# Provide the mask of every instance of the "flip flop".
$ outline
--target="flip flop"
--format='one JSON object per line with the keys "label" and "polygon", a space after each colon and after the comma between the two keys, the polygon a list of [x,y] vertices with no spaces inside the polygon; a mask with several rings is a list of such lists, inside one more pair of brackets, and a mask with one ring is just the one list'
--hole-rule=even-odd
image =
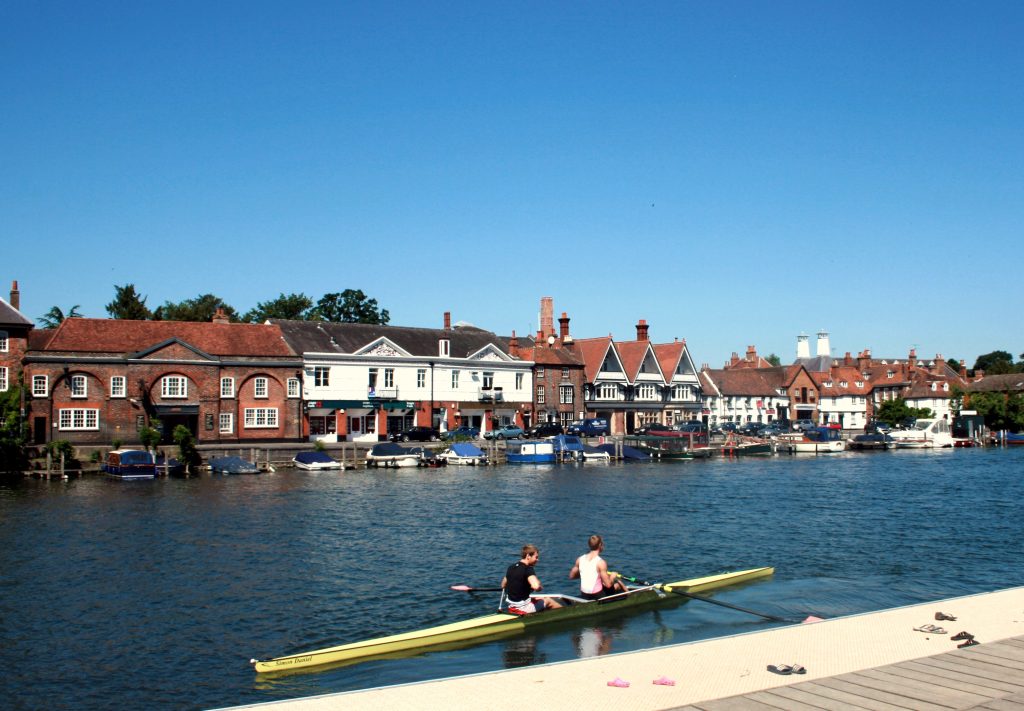
{"label": "flip flop", "polygon": [[773,673],[784,675],[789,675],[793,673],[793,668],[789,665],[768,665],[767,670]]}
{"label": "flip flop", "polygon": [[958,648],[963,648],[981,644],[972,637],[957,645]]}
{"label": "flip flop", "polygon": [[652,684],[658,685],[675,686],[675,681],[663,675],[657,679],[653,680]]}
{"label": "flip flop", "polygon": [[926,624],[919,627],[914,628],[914,631],[937,634],[947,634],[947,631],[940,627],[930,624]]}
{"label": "flip flop", "polygon": [[974,639],[974,635],[971,634],[965,631],[961,631],[955,635],[951,636],[950,639],[956,641]]}
{"label": "flip flop", "polygon": [[617,676],[614,680],[606,682],[608,686],[622,688],[628,688],[630,685],[630,683],[618,677]]}
{"label": "flip flop", "polygon": [[935,619],[938,621],[955,621],[958,619],[954,616],[950,615],[940,612],[935,612]]}
{"label": "flip flop", "polygon": [[798,664],[793,664],[791,668],[791,673],[796,674],[806,674],[806,669],[802,665]]}

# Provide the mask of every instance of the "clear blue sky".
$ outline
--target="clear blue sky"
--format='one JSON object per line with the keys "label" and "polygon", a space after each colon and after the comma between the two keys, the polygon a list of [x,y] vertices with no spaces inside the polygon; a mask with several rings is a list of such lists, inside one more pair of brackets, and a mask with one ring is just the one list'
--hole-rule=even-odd
{"label": "clear blue sky", "polygon": [[845,2],[387,3],[133,2],[8,2],[0,6],[0,179],[1,295],[18,279],[24,313],[34,319],[54,305],[104,318],[116,284],[134,283],[151,307],[212,292],[242,312],[283,292],[312,296],[357,287],[378,300],[396,325],[441,326],[443,312],[503,334],[534,332],[541,295],[571,316],[573,335],[633,338],[636,320],[647,319],[655,342],[685,337],[695,360],[717,366],[749,344],[792,360],[798,333],[828,329],[836,355],[869,347],[879,356],[942,355],[968,360],[995,349],[1024,352],[1020,237],[1024,215],[1024,2]]}

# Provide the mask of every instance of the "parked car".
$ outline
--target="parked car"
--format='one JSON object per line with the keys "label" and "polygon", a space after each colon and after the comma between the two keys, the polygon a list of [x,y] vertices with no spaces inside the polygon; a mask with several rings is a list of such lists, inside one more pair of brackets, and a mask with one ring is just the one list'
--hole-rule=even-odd
{"label": "parked car", "polygon": [[526,431],[526,436],[530,438],[536,438],[553,437],[558,435],[565,434],[564,429],[560,423],[554,422],[544,422],[533,426]]}
{"label": "parked car", "polygon": [[888,434],[892,428],[888,423],[876,420],[871,420],[865,427],[864,432],[867,434],[879,433],[884,434]]}
{"label": "parked car", "polygon": [[768,438],[775,437],[788,431],[789,430],[778,423],[769,423],[761,428],[756,435],[761,438]]}
{"label": "parked car", "polygon": [[758,436],[758,432],[766,426],[764,422],[756,422],[753,421],[745,423],[738,427],[737,432],[742,435],[747,436]]}
{"label": "parked car", "polygon": [[685,433],[702,434],[706,434],[708,430],[705,424],[699,421],[686,421],[675,425],[674,429],[679,432]]}
{"label": "parked car", "polygon": [[438,430],[434,428],[423,426],[415,426],[405,430],[391,434],[389,439],[393,442],[399,442],[418,441],[422,442],[429,441],[437,441],[441,438]]}
{"label": "parked car", "polygon": [[582,436],[606,436],[610,434],[610,430],[607,419],[603,418],[590,418],[570,424],[566,429],[567,434]]}
{"label": "parked car", "polygon": [[459,439],[478,439],[480,436],[480,432],[479,428],[466,426],[460,426],[460,427],[440,433],[443,440],[448,441]]}
{"label": "parked car", "polygon": [[813,420],[809,419],[799,419],[793,422],[793,431],[800,432],[815,428],[816,426]]}
{"label": "parked car", "polygon": [[496,439],[500,440],[507,439],[516,439],[524,437],[524,430],[518,426],[512,425],[502,425],[492,430],[486,431],[483,435],[484,439]]}
{"label": "parked car", "polygon": [[712,431],[719,434],[726,434],[735,432],[737,428],[736,423],[730,421],[728,422],[723,422],[717,425]]}

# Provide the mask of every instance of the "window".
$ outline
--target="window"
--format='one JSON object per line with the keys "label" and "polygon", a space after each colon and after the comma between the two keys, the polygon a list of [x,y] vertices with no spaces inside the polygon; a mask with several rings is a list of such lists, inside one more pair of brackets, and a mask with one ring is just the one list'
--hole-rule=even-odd
{"label": "window", "polygon": [[289,398],[296,398],[300,397],[300,382],[298,378],[289,378],[287,381],[287,393]]}
{"label": "window", "polygon": [[454,389],[458,389],[459,385],[459,370],[453,370],[451,374],[451,387]]}
{"label": "window", "polygon": [[570,404],[574,403],[574,387],[571,385],[560,385],[559,390],[560,404]]}
{"label": "window", "polygon": [[894,371],[890,370],[888,371],[887,372],[887,378],[891,379],[894,378],[895,374]]}
{"label": "window", "polygon": [[330,368],[328,367],[318,366],[314,368],[314,387],[325,387],[329,386],[329,378]]}
{"label": "window", "polygon": [[220,398],[233,398],[235,394],[235,382],[233,377],[222,377],[220,383]]}
{"label": "window", "polygon": [[545,391],[543,386],[538,386],[536,392],[536,402],[539,404],[545,404]]}
{"label": "window", "polygon": [[485,389],[493,389],[494,373],[485,371],[484,371],[482,375],[482,387]]}
{"label": "window", "polygon": [[244,413],[244,426],[247,428],[276,428],[278,425],[278,410],[275,408],[245,408]]}
{"label": "window", "polygon": [[524,375],[523,373],[515,373],[515,386],[516,390],[521,390],[523,385]]}
{"label": "window", "polygon": [[268,379],[262,376],[254,378],[254,398],[269,398],[268,385]]}
{"label": "window", "polygon": [[220,413],[219,418],[219,432],[222,434],[229,434],[233,433],[233,413]]}
{"label": "window", "polygon": [[691,386],[687,385],[673,385],[672,397],[676,400],[688,400],[692,399],[692,391]]}
{"label": "window", "polygon": [[864,382],[862,381],[855,381],[855,384],[857,388],[863,388],[864,386]]}
{"label": "window", "polygon": [[563,367],[561,373],[561,377],[564,381],[569,379],[569,368],[565,367]]}
{"label": "window", "polygon": [[8,352],[9,348],[9,342],[8,333],[5,331],[0,331],[0,352]]}
{"label": "window", "polygon": [[44,375],[35,375],[32,379],[32,395],[36,397],[46,397],[48,394],[48,376]]}
{"label": "window", "polygon": [[164,398],[187,398],[187,378],[180,376],[164,376],[161,381],[161,396]]}
{"label": "window", "polygon": [[439,354],[441,357],[445,357],[449,356],[450,352],[450,341],[447,339],[439,339]]}
{"label": "window", "polygon": [[389,388],[394,388],[394,368],[384,368],[384,387]]}
{"label": "window", "polygon": [[537,378],[539,379],[543,379],[544,377],[544,368],[538,368],[537,371]]}
{"label": "window", "polygon": [[845,388],[849,387],[848,386],[848,381],[844,380],[840,381],[840,387]]}
{"label": "window", "polygon": [[417,369],[417,374],[416,387],[421,389],[426,387],[426,369]]}
{"label": "window", "polygon": [[653,400],[657,399],[657,387],[653,384],[647,383],[636,386],[636,400]]}
{"label": "window", "polygon": [[0,392],[6,392],[8,389],[8,367],[0,367]]}
{"label": "window", "polygon": [[597,399],[604,400],[614,400],[618,399],[618,389],[617,385],[610,383],[598,385],[597,394]]}
{"label": "window", "polygon": [[124,398],[126,395],[126,376],[112,376],[110,383],[110,398]]}
{"label": "window", "polygon": [[76,398],[83,398],[87,397],[87,378],[83,375],[75,375],[70,378],[71,397]]}
{"label": "window", "polygon": [[60,430],[70,431],[77,430],[98,430],[99,413],[99,409],[68,408],[70,409],[59,409],[58,425]]}

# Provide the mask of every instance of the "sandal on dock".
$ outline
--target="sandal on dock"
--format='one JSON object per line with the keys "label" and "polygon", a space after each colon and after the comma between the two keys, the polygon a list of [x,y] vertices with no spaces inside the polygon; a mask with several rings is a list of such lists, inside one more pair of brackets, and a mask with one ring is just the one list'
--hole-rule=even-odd
{"label": "sandal on dock", "polygon": [[955,635],[951,636],[950,640],[958,641],[963,640],[974,639],[974,635],[965,631],[961,631]]}
{"label": "sandal on dock", "polygon": [[926,633],[943,634],[947,634],[947,631],[940,627],[930,624],[926,624],[919,627],[915,627],[913,631],[917,631]]}
{"label": "sandal on dock", "polygon": [[935,619],[938,621],[956,621],[957,617],[940,612],[935,612]]}
{"label": "sandal on dock", "polygon": [[957,645],[958,648],[963,648],[972,646],[980,644],[980,643],[972,637]]}
{"label": "sandal on dock", "polygon": [[784,675],[789,675],[793,673],[793,667],[789,665],[783,665],[768,665],[767,670],[773,673]]}

